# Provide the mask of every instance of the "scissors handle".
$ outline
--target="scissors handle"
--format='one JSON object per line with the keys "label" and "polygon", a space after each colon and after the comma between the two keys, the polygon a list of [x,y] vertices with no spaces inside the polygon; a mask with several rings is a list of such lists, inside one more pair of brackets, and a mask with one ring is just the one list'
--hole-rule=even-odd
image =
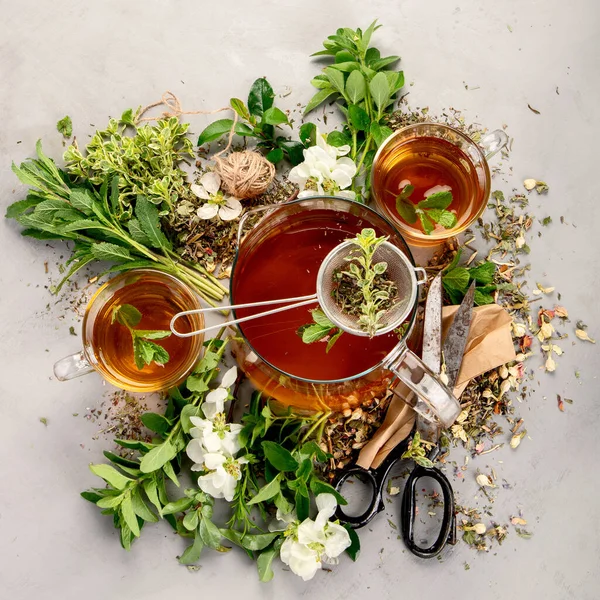
{"label": "scissors handle", "polygon": [[343,507],[339,504],[336,510],[336,517],[354,529],[360,528],[368,524],[376,514],[384,510],[384,505],[382,497],[382,483],[377,475],[377,472],[373,470],[354,465],[343,470],[337,481],[335,488],[339,492],[346,481],[351,477],[355,477],[368,483],[370,487],[371,497],[368,507],[360,515],[348,515],[343,511]]}
{"label": "scissors handle", "polygon": [[[403,538],[406,545],[412,553],[421,558],[432,558],[438,555],[447,543],[456,544],[456,528],[454,495],[450,482],[442,472],[435,468],[425,467],[417,465],[407,480],[403,495],[401,511],[401,526]],[[444,505],[444,509],[441,527],[438,537],[432,545],[426,548],[419,547],[414,539],[414,527],[416,515],[416,487],[419,480],[424,477],[429,477],[438,482],[442,490]]]}

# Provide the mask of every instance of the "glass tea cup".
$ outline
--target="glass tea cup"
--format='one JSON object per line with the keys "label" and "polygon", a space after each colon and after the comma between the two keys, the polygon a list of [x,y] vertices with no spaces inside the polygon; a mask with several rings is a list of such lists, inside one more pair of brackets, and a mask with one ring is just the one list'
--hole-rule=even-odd
{"label": "glass tea cup", "polygon": [[[378,210],[393,222],[407,241],[415,246],[433,246],[464,231],[483,213],[489,199],[491,182],[488,160],[508,143],[508,137],[503,131],[497,130],[487,135],[477,143],[460,131],[449,126],[435,123],[423,123],[407,126],[397,131],[384,141],[374,157],[372,172],[372,191]],[[439,191],[451,191],[453,200],[445,209],[455,215],[456,223],[448,228],[439,223],[441,206],[419,211],[418,203],[425,200],[427,196]],[[408,184],[414,187],[413,191],[404,201],[411,210],[400,212],[397,206],[397,198]],[[425,228],[432,229],[428,234]]]}
{"label": "glass tea cup", "polygon": [[[133,306],[143,315],[134,329],[145,330],[169,330],[169,322],[177,312],[200,308],[199,299],[189,287],[171,275],[152,269],[134,269],[115,277],[103,285],[88,303],[82,325],[83,350],[60,360],[54,365],[54,374],[59,381],[69,380],[94,371],[100,373],[106,381],[122,389],[134,392],[152,392],[165,390],[176,386],[184,380],[198,361],[202,349],[203,337],[179,338],[173,335],[153,341],[168,351],[169,359],[163,366],[153,361],[139,370],[134,359],[133,342],[131,334],[127,327],[113,320],[113,309],[120,305],[128,304]],[[201,314],[194,314],[181,319],[178,326],[187,331],[204,327],[204,320]]]}

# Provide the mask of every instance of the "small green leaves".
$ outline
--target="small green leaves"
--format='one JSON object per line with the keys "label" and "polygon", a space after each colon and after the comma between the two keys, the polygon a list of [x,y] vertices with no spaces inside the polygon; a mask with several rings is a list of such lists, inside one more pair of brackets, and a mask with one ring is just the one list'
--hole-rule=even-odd
{"label": "small green leaves", "polygon": [[475,281],[477,286],[474,295],[474,303],[478,305],[492,304],[495,300],[493,294],[496,290],[496,286],[493,282],[496,269],[496,265],[492,262],[485,261],[475,266],[469,268],[457,266],[460,256],[458,252],[456,258],[447,268],[442,277],[443,286],[450,300],[454,304],[460,304],[471,283]]}
{"label": "small green leaves", "polygon": [[233,128],[236,135],[243,136],[253,136],[253,130],[244,123],[237,122],[234,129],[233,119],[220,119],[207,126],[201,133],[196,144],[199,146],[216,140],[227,134],[229,134]]}
{"label": "small green leaves", "polygon": [[264,113],[262,121],[267,124],[272,125],[287,124],[289,123],[287,115],[277,107],[269,107]]}
{"label": "small green leaves", "polygon": [[58,121],[56,125],[58,132],[62,134],[64,138],[70,138],[73,132],[72,125],[72,120],[68,115]]}
{"label": "small green leaves", "polygon": [[269,441],[263,441],[262,446],[265,457],[271,464],[276,469],[279,471],[295,471],[299,466],[297,461],[293,457],[291,453],[279,444]]}
{"label": "small green leaves", "polygon": [[380,114],[382,113],[390,97],[390,89],[387,77],[384,73],[378,72],[369,83],[369,90],[371,95]]}
{"label": "small green leaves", "polygon": [[343,331],[339,329],[332,323],[321,309],[313,309],[311,313],[314,323],[305,325],[299,328],[297,332],[301,337],[303,342],[307,344],[316,342],[330,336],[326,349],[326,354],[330,350],[338,339],[342,335]]}
{"label": "small green leaves", "polygon": [[396,199],[396,209],[399,214],[407,223],[412,224],[416,223],[418,217],[425,234],[429,235],[434,231],[436,223],[449,230],[456,225],[457,221],[456,213],[446,210],[454,200],[450,191],[442,191],[432,194],[420,201],[415,205],[409,199],[414,190],[414,185],[406,184]]}
{"label": "small green leaves", "polygon": [[115,489],[122,490],[133,480],[123,475],[113,467],[106,464],[99,464],[95,465],[90,465],[90,470],[96,475],[100,477],[115,488]]}
{"label": "small green leaves", "polygon": [[321,104],[326,101],[329,97],[337,93],[336,89],[331,88],[327,88],[321,90],[315,94],[307,104],[303,114],[306,115],[316,108]]}
{"label": "small green leaves", "polygon": [[279,475],[269,483],[262,487],[258,492],[248,503],[250,505],[260,503],[270,499],[274,497],[279,493],[281,488],[280,483],[280,475]]}
{"label": "small green leaves", "polygon": [[243,101],[237,98],[230,98],[230,105],[237,114],[242,118],[246,120],[250,120],[250,114],[247,106],[243,102]]}
{"label": "small green leaves", "polygon": [[353,128],[359,131],[369,131],[371,122],[367,113],[364,109],[357,105],[352,104],[348,108],[348,113],[349,121]]}
{"label": "small green leaves", "polygon": [[168,440],[155,447],[142,457],[140,468],[143,473],[150,473],[162,468],[166,463],[174,458],[177,454],[177,448]]}
{"label": "small green leaves", "polygon": [[271,86],[265,78],[259,78],[253,83],[248,96],[248,106],[250,114],[257,117],[262,117],[265,112],[273,106],[274,99],[275,95]]}

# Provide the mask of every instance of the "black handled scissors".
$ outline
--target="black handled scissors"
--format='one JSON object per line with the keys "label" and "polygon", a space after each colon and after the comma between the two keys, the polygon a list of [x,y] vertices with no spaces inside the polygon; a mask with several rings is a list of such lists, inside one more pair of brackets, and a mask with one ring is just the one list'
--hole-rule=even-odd
{"label": "black handled scissors", "polygon": [[[401,529],[404,542],[412,553],[422,558],[431,558],[437,556],[447,543],[456,544],[455,506],[453,490],[447,477],[437,468],[416,465],[409,476],[404,489],[401,507]],[[359,515],[347,515],[339,505],[336,512],[337,518],[356,529],[367,525],[373,517],[385,509],[383,494],[385,483],[392,468],[401,458],[408,446],[408,438],[401,442],[388,454],[379,467],[366,469],[357,465],[347,466],[337,478],[336,489],[340,491],[345,482],[351,477],[355,477],[370,485],[371,498],[368,507]],[[444,506],[441,527],[437,538],[434,543],[425,548],[419,546],[414,539],[415,522],[417,509],[416,494],[418,481],[426,476],[435,480],[441,487]],[[448,386],[452,388],[456,380],[466,344],[473,304],[474,287],[472,285],[458,309],[445,341],[443,351],[448,379]],[[424,342],[424,361],[426,354],[428,366],[439,373],[442,352],[441,341],[441,274],[431,284],[426,308]],[[434,459],[440,449],[436,444],[429,455],[430,460]],[[437,365],[433,364],[436,356]],[[416,431],[416,424],[411,435]]]}

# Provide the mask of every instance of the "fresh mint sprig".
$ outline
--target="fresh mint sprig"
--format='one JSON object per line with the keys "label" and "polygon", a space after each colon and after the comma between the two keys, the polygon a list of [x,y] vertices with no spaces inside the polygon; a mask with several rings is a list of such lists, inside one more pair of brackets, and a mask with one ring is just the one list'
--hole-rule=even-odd
{"label": "fresh mint sprig", "polygon": [[396,199],[396,208],[401,217],[409,224],[415,224],[419,219],[424,231],[428,236],[432,233],[435,227],[435,223],[442,225],[446,229],[450,229],[456,225],[457,221],[457,217],[453,212],[446,210],[454,200],[451,191],[442,191],[432,194],[415,205],[408,200],[414,191],[414,186],[409,184],[404,186],[401,192]]}
{"label": "fresh mint sprig", "polygon": [[159,365],[164,365],[169,361],[170,357],[166,349],[150,340],[163,339],[168,337],[172,334],[170,330],[140,330],[135,328],[140,322],[142,318],[142,313],[136,308],[130,304],[116,305],[112,311],[111,323],[118,323],[126,327],[129,331],[132,338],[134,358],[138,370],[142,370],[144,366],[149,365],[153,362]]}
{"label": "fresh mint sprig", "polygon": [[327,354],[342,334],[344,332],[336,326],[329,319],[321,309],[314,309],[310,311],[313,319],[313,323],[304,325],[299,328],[297,332],[301,337],[303,342],[308,344],[328,338],[326,349]]}

